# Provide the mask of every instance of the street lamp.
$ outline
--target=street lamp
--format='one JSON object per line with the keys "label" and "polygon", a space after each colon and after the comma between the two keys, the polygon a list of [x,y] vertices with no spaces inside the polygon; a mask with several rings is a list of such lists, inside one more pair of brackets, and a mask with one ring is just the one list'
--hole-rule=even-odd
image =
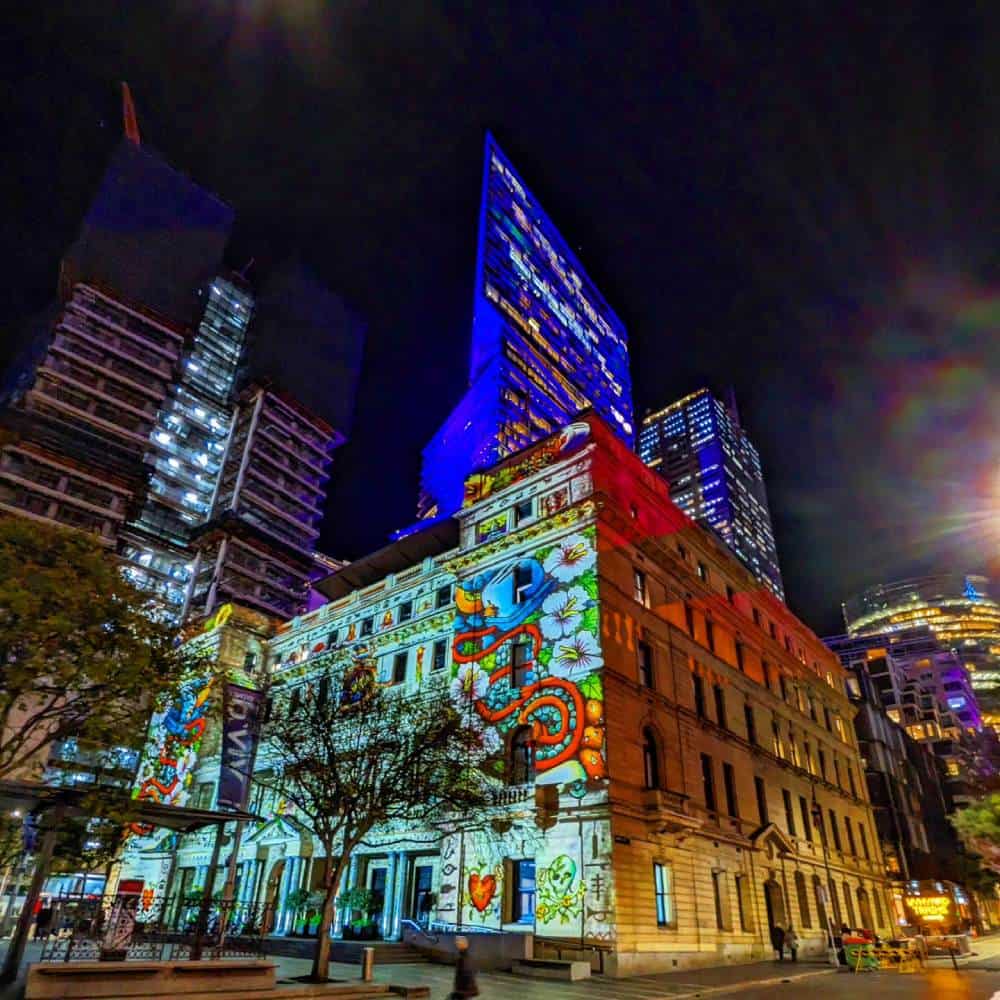
{"label": "street lamp", "polygon": [[832,902],[829,898],[829,890],[832,883],[826,839],[822,818],[822,810],[817,800],[815,784],[813,784],[811,812],[814,827],[819,830],[826,877],[826,885],[820,886],[819,897],[823,903],[827,921],[828,937],[828,962],[835,967],[839,967],[839,961],[837,950],[834,945],[834,935],[830,911]]}

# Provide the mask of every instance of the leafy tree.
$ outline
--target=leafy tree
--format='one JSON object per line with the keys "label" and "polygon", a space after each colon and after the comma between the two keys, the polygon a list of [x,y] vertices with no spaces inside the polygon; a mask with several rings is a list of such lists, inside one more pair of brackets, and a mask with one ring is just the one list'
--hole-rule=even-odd
{"label": "leafy tree", "polygon": [[22,519],[0,519],[0,777],[37,777],[53,744],[74,738],[81,749],[141,744],[150,705],[159,694],[172,688],[184,670],[186,657],[176,646],[173,631],[163,620],[153,599],[124,579],[119,562],[92,535]]}
{"label": "leafy tree", "polygon": [[297,819],[309,827],[323,846],[327,861],[322,884],[323,895],[312,978],[327,980],[330,945],[329,933],[337,895],[350,855],[370,837],[411,826],[450,832],[458,826],[475,823],[488,807],[490,781],[481,769],[485,756],[480,733],[463,718],[445,691],[414,695],[377,683],[372,669],[353,667],[338,670],[331,666],[303,697],[300,688],[285,696],[276,689],[270,719],[265,727],[263,754],[273,772],[258,784],[271,789],[297,810]]}
{"label": "leafy tree", "polygon": [[1000,872],[1000,792],[994,792],[975,803],[958,811],[951,818],[952,822],[965,844],[983,859],[984,866],[995,872]]}

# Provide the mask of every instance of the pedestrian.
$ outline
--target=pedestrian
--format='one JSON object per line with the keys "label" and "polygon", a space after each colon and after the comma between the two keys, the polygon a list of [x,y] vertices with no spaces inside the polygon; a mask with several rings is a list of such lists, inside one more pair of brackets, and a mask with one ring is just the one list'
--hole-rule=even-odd
{"label": "pedestrian", "polygon": [[455,943],[458,952],[454,981],[454,986],[451,996],[451,1000],[461,1000],[479,995],[475,971],[468,953],[469,942],[465,936],[456,936]]}
{"label": "pedestrian", "polygon": [[38,912],[36,920],[36,930],[35,937],[39,940],[44,940],[48,937],[53,915],[53,911],[50,905],[46,903]]}
{"label": "pedestrian", "polygon": [[797,962],[797,952],[799,944],[798,938],[794,928],[790,925],[785,934],[784,945],[788,948],[792,962]]}
{"label": "pedestrian", "polygon": [[772,945],[776,953],[778,961],[783,961],[784,957],[785,931],[780,925],[774,925],[771,929],[771,937]]}

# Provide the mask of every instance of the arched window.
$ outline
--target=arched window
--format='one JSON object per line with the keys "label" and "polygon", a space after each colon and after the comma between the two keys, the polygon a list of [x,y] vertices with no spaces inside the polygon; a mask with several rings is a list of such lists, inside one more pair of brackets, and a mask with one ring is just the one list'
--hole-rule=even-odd
{"label": "arched window", "polygon": [[829,919],[827,907],[824,901],[823,887],[819,876],[813,875],[813,881],[814,897],[816,905],[818,919],[821,927],[824,931],[828,930]]}
{"label": "arched window", "polygon": [[800,871],[796,871],[794,878],[800,913],[800,927],[809,929],[812,925],[805,875]]}
{"label": "arched window", "polygon": [[874,922],[868,891],[863,887],[859,886],[856,892],[858,907],[859,920],[862,928],[873,930],[877,929]]}
{"label": "arched window", "polygon": [[644,787],[648,789],[658,789],[660,785],[659,760],[659,749],[655,734],[650,728],[645,728],[643,732],[642,752],[643,758],[643,771]]}
{"label": "arched window", "polygon": [[515,730],[510,738],[508,767],[509,781],[510,785],[519,785],[526,784],[534,780],[534,752],[531,728],[524,726]]}
{"label": "arched window", "polygon": [[858,926],[855,917],[853,902],[853,894],[849,883],[845,880],[843,884],[844,900],[847,921],[850,927],[854,929]]}

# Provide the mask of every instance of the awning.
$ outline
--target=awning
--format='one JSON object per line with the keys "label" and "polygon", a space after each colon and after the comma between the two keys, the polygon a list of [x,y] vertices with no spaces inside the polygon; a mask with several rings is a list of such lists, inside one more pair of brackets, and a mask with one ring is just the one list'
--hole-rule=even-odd
{"label": "awning", "polygon": [[110,786],[94,786],[80,787],[47,785],[41,782],[0,780],[0,808],[8,813],[14,810],[25,812],[46,812],[60,805],[66,815],[91,815],[92,811],[84,806],[87,797],[99,789],[102,799],[111,804],[119,804],[123,810],[127,809],[134,822],[186,833],[210,826],[236,821],[263,822],[262,818],[243,811],[222,811],[170,806],[146,800],[134,800],[127,789]]}

